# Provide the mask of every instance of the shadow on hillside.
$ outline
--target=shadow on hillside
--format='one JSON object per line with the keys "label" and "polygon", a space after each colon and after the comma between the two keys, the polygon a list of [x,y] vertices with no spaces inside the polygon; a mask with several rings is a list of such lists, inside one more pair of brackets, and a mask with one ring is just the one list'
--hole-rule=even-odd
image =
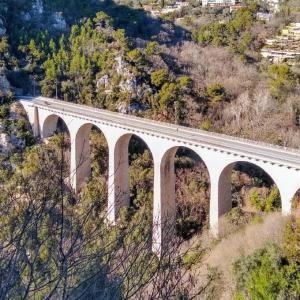
{"label": "shadow on hillside", "polygon": [[79,22],[83,18],[95,16],[96,12],[103,11],[114,20],[114,26],[125,30],[127,37],[135,39],[147,40],[155,40],[162,44],[175,44],[189,37],[190,33],[181,27],[176,25],[171,22],[164,21],[158,18],[152,16],[142,8],[133,8],[126,5],[117,3],[112,0],[77,0],[69,1],[65,0],[57,1],[49,1],[43,0],[47,9],[54,12],[61,11],[69,26]]}
{"label": "shadow on hillside", "polygon": [[143,9],[136,9],[129,7],[125,5],[117,4],[111,0],[105,0],[100,2],[97,6],[98,11],[104,11],[108,15],[114,19],[114,23],[115,27],[125,29],[127,37],[134,38],[139,38],[145,40],[149,40],[153,39],[162,44],[175,44],[189,37],[189,32],[181,27],[176,25],[171,22],[162,21],[160,18],[153,17]]}

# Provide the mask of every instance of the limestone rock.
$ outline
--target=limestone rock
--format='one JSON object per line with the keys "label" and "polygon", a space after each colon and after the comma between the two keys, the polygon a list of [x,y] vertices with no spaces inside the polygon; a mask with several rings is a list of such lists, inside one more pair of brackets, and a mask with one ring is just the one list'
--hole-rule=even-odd
{"label": "limestone rock", "polygon": [[0,74],[0,91],[5,94],[8,93],[11,89],[10,83],[9,82],[4,74]]}
{"label": "limestone rock", "polygon": [[35,0],[37,1],[33,4],[32,8],[32,12],[35,16],[42,15],[44,11],[43,3],[42,0]]}
{"label": "limestone rock", "polygon": [[6,32],[6,28],[4,27],[4,23],[2,19],[0,17],[0,37],[4,36]]}
{"label": "limestone rock", "polygon": [[9,135],[5,133],[0,133],[0,153],[6,155],[12,152],[14,148],[13,144],[11,142]]}
{"label": "limestone rock", "polygon": [[67,28],[67,24],[61,12],[55,12],[52,16],[53,21],[53,25],[52,25],[55,29],[60,30],[65,30]]}

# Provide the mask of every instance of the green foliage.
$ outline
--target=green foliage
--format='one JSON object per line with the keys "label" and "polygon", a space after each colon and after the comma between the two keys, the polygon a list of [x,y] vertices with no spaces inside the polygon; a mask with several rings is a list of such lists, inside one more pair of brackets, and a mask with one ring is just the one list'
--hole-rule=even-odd
{"label": "green foliage", "polygon": [[300,292],[300,268],[298,264],[291,263],[287,263],[282,256],[280,248],[275,245],[270,245],[246,257],[242,257],[233,264],[233,274],[236,286],[236,299],[296,299]]}
{"label": "green foliage", "polygon": [[300,219],[295,217],[290,217],[285,227],[284,234],[284,248],[283,246],[284,253],[288,259],[300,263]]}
{"label": "green foliage", "polygon": [[155,55],[159,54],[159,45],[156,41],[152,41],[148,43],[146,47],[146,54],[149,56]]}
{"label": "green foliage", "polygon": [[215,105],[222,101],[226,99],[226,93],[225,89],[222,84],[218,83],[215,83],[208,86],[207,85],[206,91],[206,95],[210,104],[211,105]]}
{"label": "green foliage", "polygon": [[177,99],[179,91],[178,85],[175,83],[165,83],[159,92],[160,109],[163,111],[165,111],[168,106],[173,103]]}
{"label": "green foliage", "polygon": [[152,200],[153,194],[152,190],[153,184],[153,164],[151,155],[150,151],[146,149],[142,154],[134,156],[129,172],[130,177],[131,197],[133,206],[136,210],[144,207],[151,211],[152,205]]}
{"label": "green foliage", "polygon": [[160,69],[151,73],[151,82],[155,87],[159,88],[163,86],[168,80],[169,79],[169,75],[168,70],[164,69]]}
{"label": "green foliage", "polygon": [[184,255],[183,258],[183,264],[186,269],[190,269],[194,266],[200,262],[203,256],[203,252],[198,250],[195,251],[191,252]]}
{"label": "green foliage", "polygon": [[135,64],[139,64],[143,63],[144,57],[143,59],[143,54],[140,49],[136,49],[129,51],[127,54],[129,61]]}
{"label": "green foliage", "polygon": [[4,119],[9,116],[10,110],[8,106],[7,105],[4,105],[0,106],[0,119]]}
{"label": "green foliage", "polygon": [[4,67],[3,66],[5,65],[5,61],[8,56],[8,54],[9,46],[7,37],[1,37],[0,40],[0,66]]}
{"label": "green foliage", "polygon": [[290,67],[286,64],[273,64],[268,67],[269,84],[270,90],[272,95],[278,99],[281,99],[288,94],[286,93],[295,86],[296,82],[296,78],[295,76],[290,69]]}
{"label": "green foliage", "polygon": [[230,223],[235,224],[241,223],[240,222],[243,217],[244,219],[244,214],[242,209],[239,207],[233,207],[226,215],[226,217]]}
{"label": "green foliage", "polygon": [[192,79],[188,76],[181,76],[178,81],[179,85],[183,88],[191,88],[192,84]]}
{"label": "green foliage", "polygon": [[281,206],[280,194],[278,188],[274,185],[267,196],[260,195],[259,191],[258,189],[254,189],[250,195],[250,202],[257,210],[269,213],[273,211],[278,210]]}
{"label": "green foliage", "polygon": [[254,3],[253,5],[249,5],[238,10],[236,12],[233,18],[229,22],[225,23],[214,22],[210,24],[206,24],[202,25],[198,28],[192,31],[192,36],[193,40],[202,45],[207,45],[211,44],[215,46],[228,46],[237,53],[244,55],[246,51],[250,49],[252,44],[253,38],[251,34],[251,27],[253,26],[255,19],[255,14],[257,10],[257,6]]}
{"label": "green foliage", "polygon": [[207,118],[203,120],[200,124],[200,129],[208,131],[210,130],[212,124],[211,123],[211,119]]}

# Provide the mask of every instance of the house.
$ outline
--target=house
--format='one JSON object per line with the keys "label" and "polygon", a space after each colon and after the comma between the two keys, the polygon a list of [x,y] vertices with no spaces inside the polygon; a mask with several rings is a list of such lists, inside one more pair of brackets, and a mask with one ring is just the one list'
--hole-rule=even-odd
{"label": "house", "polygon": [[280,35],[273,38],[266,39],[265,45],[261,50],[261,55],[266,58],[267,58],[274,63],[279,63],[284,61],[290,64],[293,64],[296,58],[300,57],[300,23],[291,23],[282,30]]}
{"label": "house", "polygon": [[219,7],[229,6],[233,6],[237,3],[236,2],[235,0],[202,0],[202,6],[205,7],[205,6],[216,7],[221,6]]}

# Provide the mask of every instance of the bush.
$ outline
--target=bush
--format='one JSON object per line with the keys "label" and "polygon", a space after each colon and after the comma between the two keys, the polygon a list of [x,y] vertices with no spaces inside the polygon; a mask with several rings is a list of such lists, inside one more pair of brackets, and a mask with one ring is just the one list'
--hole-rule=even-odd
{"label": "bush", "polygon": [[138,49],[134,49],[134,50],[128,52],[127,54],[129,61],[133,62],[134,63],[143,63],[143,56],[142,52]]}
{"label": "bush", "polygon": [[225,99],[226,95],[225,89],[223,85],[219,83],[215,83],[208,86],[207,85],[206,91],[206,95],[211,105],[217,104],[223,100]]}
{"label": "bush", "polygon": [[273,186],[270,191],[268,195],[268,196],[261,195],[259,192],[259,189],[254,189],[250,195],[250,202],[253,207],[260,211],[269,213],[270,212],[275,211],[281,207],[281,203],[279,189],[275,186]]}
{"label": "bush", "polygon": [[153,41],[152,41],[148,43],[146,47],[146,53],[148,56],[157,55],[159,52],[159,46],[157,42]]}
{"label": "bush", "polygon": [[8,106],[4,105],[3,104],[0,108],[0,119],[4,119],[4,118],[8,117],[10,110]]}
{"label": "bush", "polygon": [[296,262],[300,263],[300,220],[299,218],[291,217],[287,223],[285,228],[284,235],[284,252],[288,259],[298,261]]}
{"label": "bush", "polygon": [[192,79],[188,76],[181,76],[179,79],[179,85],[184,88],[191,88],[192,83]]}
{"label": "bush", "polygon": [[269,66],[268,71],[269,81],[269,85],[271,93],[275,98],[281,98],[285,96],[291,88],[295,86],[296,82],[296,80],[295,75],[291,72],[290,67],[286,64],[274,64]]}
{"label": "bush", "polygon": [[234,263],[232,269],[236,290],[236,299],[297,299],[300,294],[300,265],[292,262],[289,263],[282,255],[282,251],[278,246],[271,244],[262,249],[258,250],[249,256],[241,258]]}
{"label": "bush", "polygon": [[192,267],[193,266],[200,262],[202,257],[203,257],[203,252],[199,251],[193,251],[188,253],[183,256],[183,264],[186,269],[191,269]]}
{"label": "bush", "polygon": [[151,73],[151,82],[155,87],[159,88],[167,82],[169,77],[168,70],[164,69],[160,69]]}

